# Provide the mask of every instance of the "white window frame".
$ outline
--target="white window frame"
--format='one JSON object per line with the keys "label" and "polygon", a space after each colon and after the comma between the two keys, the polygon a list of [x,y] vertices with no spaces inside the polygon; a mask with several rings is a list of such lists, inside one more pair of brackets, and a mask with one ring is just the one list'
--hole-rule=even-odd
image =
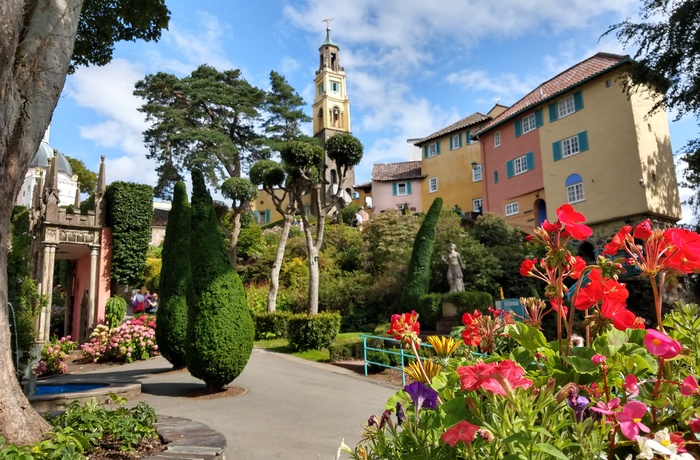
{"label": "white window frame", "polygon": [[575,105],[573,96],[570,96],[565,99],[557,103],[558,118],[562,118],[567,116],[575,112]]}
{"label": "white window frame", "polygon": [[432,193],[437,192],[438,190],[438,179],[437,177],[433,177],[429,179],[429,192]]}
{"label": "white window frame", "polygon": [[336,93],[340,93],[341,84],[338,81],[330,80],[330,84],[331,92]]}
{"label": "white window frame", "polygon": [[510,216],[519,214],[519,203],[517,202],[513,202],[511,203],[507,203],[505,206],[505,214],[506,216]]}
{"label": "white window frame", "polygon": [[269,221],[267,218],[267,212],[265,211],[263,211],[258,213],[258,222],[256,222],[260,225],[269,223]]}
{"label": "white window frame", "polygon": [[322,82],[318,84],[317,89],[318,95],[322,95],[325,93],[324,84],[323,82]]}
{"label": "white window frame", "polygon": [[527,154],[522,156],[514,159],[513,162],[513,176],[518,175],[524,173],[528,171],[527,164]]}
{"label": "white window frame", "polygon": [[483,212],[483,202],[482,198],[477,198],[472,200],[473,208],[473,212]]}
{"label": "white window frame", "polygon": [[450,137],[450,146],[451,150],[454,150],[460,147],[459,143],[461,134],[456,134]]}
{"label": "white window frame", "polygon": [[576,135],[561,141],[562,158],[569,157],[580,153],[580,147],[578,135]]}
{"label": "white window frame", "polygon": [[500,147],[501,144],[501,140],[500,131],[496,131],[494,134],[494,148]]}
{"label": "white window frame", "polygon": [[580,202],[585,201],[585,197],[584,193],[583,184],[581,181],[566,187],[567,197],[568,203],[572,204]]}
{"label": "white window frame", "polygon": [[472,181],[475,182],[481,181],[483,178],[483,168],[481,164],[477,164],[473,169],[472,167]]}
{"label": "white window frame", "polygon": [[[404,196],[408,195],[408,186],[406,182],[400,182],[402,183],[397,183],[397,196]],[[401,188],[403,185],[403,193],[401,192]]]}
{"label": "white window frame", "polygon": [[427,157],[429,158],[432,157],[437,156],[437,143],[432,143],[428,145]]}
{"label": "white window frame", "polygon": [[533,114],[523,118],[521,122],[522,128],[522,134],[535,130],[537,126],[536,125],[536,120],[534,112]]}

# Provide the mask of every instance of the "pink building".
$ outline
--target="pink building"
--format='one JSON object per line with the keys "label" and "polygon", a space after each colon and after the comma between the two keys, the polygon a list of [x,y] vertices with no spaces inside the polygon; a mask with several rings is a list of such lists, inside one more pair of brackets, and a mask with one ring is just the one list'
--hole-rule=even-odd
{"label": "pink building", "polygon": [[373,213],[379,213],[389,209],[403,210],[406,205],[413,212],[422,212],[421,187],[421,182],[425,177],[421,171],[421,161],[409,161],[400,163],[380,164],[374,164],[372,174],[372,191]]}

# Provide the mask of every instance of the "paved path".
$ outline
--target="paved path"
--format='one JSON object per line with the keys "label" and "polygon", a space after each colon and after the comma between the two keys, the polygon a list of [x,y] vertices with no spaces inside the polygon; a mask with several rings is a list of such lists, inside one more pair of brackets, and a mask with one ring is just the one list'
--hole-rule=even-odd
{"label": "paved path", "polygon": [[333,459],[342,437],[350,447],[359,441],[361,428],[372,413],[381,416],[386,400],[396,391],[358,376],[354,372],[328,365],[314,363],[290,356],[255,349],[243,373],[231,384],[248,389],[246,394],[231,398],[200,400],[177,396],[187,389],[203,388],[203,383],[185,372],[166,372],[171,366],[161,357],[86,374],[78,374],[64,378],[93,379],[98,373],[104,381],[136,379],[142,383],[142,395],[135,401],[143,400],[155,408],[158,414],[188,418],[210,426],[224,435],[227,440],[226,458],[230,460],[303,459]]}

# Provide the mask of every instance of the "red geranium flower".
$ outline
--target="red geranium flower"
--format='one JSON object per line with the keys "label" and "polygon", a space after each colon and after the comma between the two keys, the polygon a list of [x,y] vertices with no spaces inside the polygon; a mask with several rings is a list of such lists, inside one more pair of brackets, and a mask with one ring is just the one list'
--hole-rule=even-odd
{"label": "red geranium flower", "polygon": [[572,205],[568,204],[565,204],[556,210],[557,217],[563,226],[564,230],[576,240],[584,240],[592,235],[592,229],[584,224],[585,220],[585,215],[575,211]]}
{"label": "red geranium flower", "polygon": [[700,269],[700,235],[685,229],[675,228],[671,228],[664,232],[664,239],[667,245],[673,247],[667,254],[662,263],[667,267],[685,273],[692,273]]}
{"label": "red geranium flower", "polygon": [[532,270],[537,263],[539,261],[535,258],[536,259],[526,259],[521,263],[520,270],[520,275],[523,276],[530,276]]}
{"label": "red geranium flower", "polygon": [[413,311],[411,313],[395,314],[391,316],[391,326],[387,333],[389,335],[394,335],[395,340],[399,340],[403,343],[415,342],[418,346],[420,342],[419,336],[420,332],[420,325],[417,320],[419,314]]}
{"label": "red geranium flower", "polygon": [[633,234],[633,238],[640,239],[645,241],[651,236],[653,232],[649,218],[636,226]]}
{"label": "red geranium flower", "polygon": [[604,246],[603,255],[607,255],[614,256],[620,249],[624,243],[632,228],[630,225],[624,225],[621,229],[613,238],[608,244]]}
{"label": "red geranium flower", "polygon": [[462,390],[475,391],[480,388],[498,395],[505,395],[511,390],[518,387],[529,388],[534,382],[524,377],[525,371],[513,361],[509,360],[504,360],[499,363],[480,363],[470,366],[462,366],[457,369],[459,375]]}
{"label": "red geranium flower", "polygon": [[460,422],[447,430],[445,432],[440,438],[447,444],[454,447],[461,441],[466,443],[473,441],[476,433],[479,428],[477,425],[474,425],[465,420]]}
{"label": "red geranium flower", "polygon": [[548,233],[551,233],[561,228],[561,223],[559,222],[551,223],[545,219],[542,223],[541,226],[544,231]]}
{"label": "red geranium flower", "polygon": [[583,258],[579,256],[575,256],[571,265],[570,271],[571,271],[570,275],[572,279],[578,279],[581,275],[582,271],[587,267],[587,263]]}
{"label": "red geranium flower", "polygon": [[466,326],[462,332],[462,338],[466,346],[478,346],[481,342],[482,337],[481,336],[478,323],[479,319],[482,315],[478,310],[475,310],[473,314],[465,313],[462,318],[463,324]]}

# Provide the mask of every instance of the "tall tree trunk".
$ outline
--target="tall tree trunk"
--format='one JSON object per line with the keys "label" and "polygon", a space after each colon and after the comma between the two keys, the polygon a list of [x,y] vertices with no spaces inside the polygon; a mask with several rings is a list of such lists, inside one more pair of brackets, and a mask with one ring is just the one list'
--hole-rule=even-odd
{"label": "tall tree trunk", "polygon": [[277,248],[277,250],[271,271],[270,278],[270,287],[268,297],[267,312],[272,313],[276,311],[276,303],[279,286],[279,278],[289,234],[294,218],[292,215],[284,214],[284,221]]}
{"label": "tall tree trunk", "polygon": [[[312,243],[308,245],[308,258],[309,276],[308,299],[308,314],[313,315],[317,314],[319,310],[319,274],[318,251],[315,245]],[[304,230],[307,234],[307,243],[311,238],[311,230],[306,228]]]}
{"label": "tall tree trunk", "polygon": [[237,266],[237,245],[240,234],[241,226],[241,214],[242,210],[234,210],[234,218],[233,227],[232,231],[230,235],[229,256],[235,270]]}
{"label": "tall tree trunk", "polygon": [[0,434],[14,444],[28,444],[39,440],[50,427],[29,404],[14,375],[10,344],[7,299],[7,241],[12,209],[30,162],[37,150],[64,85],[71,58],[83,0],[2,0],[0,4],[0,112],[0,408]]}

